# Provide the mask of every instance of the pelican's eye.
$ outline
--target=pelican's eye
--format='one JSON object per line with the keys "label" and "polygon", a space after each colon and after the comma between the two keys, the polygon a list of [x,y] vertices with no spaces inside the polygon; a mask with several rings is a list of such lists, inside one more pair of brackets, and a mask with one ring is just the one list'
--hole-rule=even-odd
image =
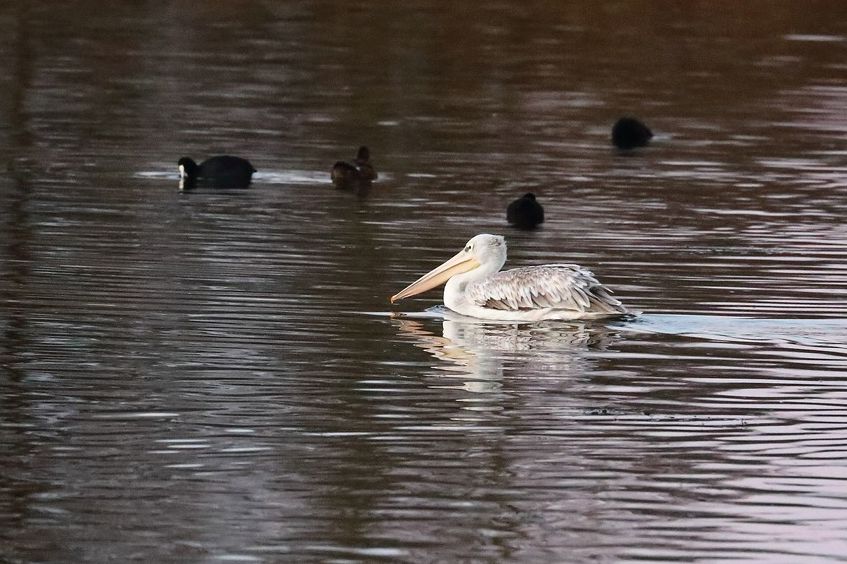
{"label": "pelican's eye", "polygon": [[472,248],[472,246],[471,245],[467,245],[464,250],[466,251],[464,252],[471,252]]}

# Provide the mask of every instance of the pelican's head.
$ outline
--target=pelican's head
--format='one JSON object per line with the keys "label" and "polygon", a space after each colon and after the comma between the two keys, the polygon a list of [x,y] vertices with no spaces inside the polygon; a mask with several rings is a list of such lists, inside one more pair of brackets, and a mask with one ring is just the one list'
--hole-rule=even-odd
{"label": "pelican's head", "polygon": [[481,234],[470,239],[462,250],[453,257],[420,278],[390,298],[391,303],[426,291],[445,283],[454,276],[483,267],[487,275],[497,271],[505,264],[507,250],[505,241],[502,236],[486,234]]}
{"label": "pelican's head", "polygon": [[506,243],[504,237],[498,235],[484,234],[478,234],[467,242],[463,251],[472,254],[480,264],[485,265],[499,263],[496,270],[499,270],[505,262],[507,250]]}

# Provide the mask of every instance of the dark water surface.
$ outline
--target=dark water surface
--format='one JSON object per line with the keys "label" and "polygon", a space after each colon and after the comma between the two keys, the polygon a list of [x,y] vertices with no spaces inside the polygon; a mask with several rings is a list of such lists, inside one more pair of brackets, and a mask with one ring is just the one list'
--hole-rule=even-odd
{"label": "dark water surface", "polygon": [[[122,3],[33,1],[0,5],[0,437],[0,562],[439,561],[829,561],[847,558],[847,6],[842,2],[734,2],[491,3],[470,9],[451,2],[328,2]],[[589,267],[641,316],[610,323],[477,324],[429,316],[389,317],[387,298],[482,231],[507,235],[511,266],[573,261]],[[179,192],[175,160],[222,153],[248,156],[259,171],[250,190]],[[381,178],[366,196],[335,191],[329,183],[328,166],[368,143]],[[608,146],[610,125],[629,111],[642,117],[657,134],[651,147],[622,156]],[[527,190],[537,193],[549,219],[538,232],[517,232],[505,226],[505,204]],[[442,302],[435,291],[395,309],[415,314]]]}

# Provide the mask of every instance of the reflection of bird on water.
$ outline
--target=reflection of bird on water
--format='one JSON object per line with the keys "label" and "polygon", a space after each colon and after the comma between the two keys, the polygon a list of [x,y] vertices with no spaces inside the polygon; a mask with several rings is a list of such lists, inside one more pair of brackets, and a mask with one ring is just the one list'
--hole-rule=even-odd
{"label": "reflection of bird on water", "polygon": [[520,268],[499,272],[505,262],[507,253],[505,239],[500,236],[481,234],[470,239],[464,249],[390,298],[392,302],[421,293],[445,283],[444,302],[447,307],[460,314],[475,318],[511,321],[535,321],[547,319],[566,320],[624,315],[628,310],[587,270],[575,264],[554,264]]}
{"label": "reflection of bird on water", "polygon": [[[422,323],[410,320],[397,320],[396,322],[401,335],[412,337],[414,345],[422,349],[437,359],[445,362],[432,366],[437,370],[450,373],[456,373],[463,381],[462,388],[470,392],[483,393],[495,392],[501,388],[502,366],[502,361],[484,354],[480,355],[464,346],[461,341],[454,341],[448,334],[448,325],[456,322],[444,320],[444,336],[439,336],[432,332],[425,329]],[[479,410],[479,405],[474,407]]]}
{"label": "reflection of bird on water", "polygon": [[393,321],[401,335],[410,337],[415,345],[445,363],[434,366],[437,370],[459,373],[463,376],[472,376],[478,380],[467,382],[462,386],[470,391],[487,392],[499,388],[505,362],[521,369],[521,373],[537,369],[539,373],[549,374],[554,369],[558,378],[565,378],[570,374],[583,374],[585,359],[583,353],[590,349],[604,349],[617,335],[602,324],[579,322],[531,325],[481,323],[465,318],[451,319],[447,317],[442,322],[442,337],[436,334],[420,321],[403,319]]}
{"label": "reflection of bird on water", "polygon": [[632,117],[621,117],[614,125],[612,129],[612,141],[615,146],[621,149],[632,149],[638,147],[646,146],[653,136],[652,132],[644,123],[637,119]]}
{"label": "reflection of bird on water", "polygon": [[510,203],[507,208],[507,222],[520,229],[533,229],[539,224],[544,222],[544,211],[542,206],[537,202],[536,197],[533,193],[528,193]]}
{"label": "reflection of bird on water", "polygon": [[238,157],[223,155],[209,158],[198,165],[194,160],[188,157],[181,158],[178,162],[178,168],[181,175],[181,187],[188,187],[201,186],[219,188],[241,188],[246,187],[250,184],[253,173],[257,171],[248,160]]}
{"label": "reflection of bird on water", "polygon": [[331,179],[336,188],[343,189],[357,189],[369,186],[371,182],[377,178],[377,174],[374,168],[370,162],[370,155],[368,147],[362,145],[358,150],[357,155],[352,163],[344,161],[337,161],[333,166],[331,173]]}

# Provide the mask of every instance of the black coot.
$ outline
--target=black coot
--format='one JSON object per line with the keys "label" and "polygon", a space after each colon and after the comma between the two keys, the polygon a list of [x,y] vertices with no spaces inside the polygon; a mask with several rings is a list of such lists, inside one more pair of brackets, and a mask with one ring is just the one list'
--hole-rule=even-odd
{"label": "black coot", "polygon": [[241,188],[246,187],[250,184],[253,173],[257,171],[248,160],[239,157],[229,156],[214,156],[198,164],[189,157],[182,157],[178,162],[178,167],[185,186],[190,187],[199,186],[219,188]]}
{"label": "black coot", "polygon": [[652,131],[641,121],[632,117],[622,117],[614,125],[612,129],[612,142],[617,148],[626,150],[646,146],[653,136]]}
{"label": "black coot", "polygon": [[514,226],[520,229],[532,229],[544,221],[544,213],[543,208],[536,200],[534,193],[528,193],[510,203],[507,208],[507,221]]}

